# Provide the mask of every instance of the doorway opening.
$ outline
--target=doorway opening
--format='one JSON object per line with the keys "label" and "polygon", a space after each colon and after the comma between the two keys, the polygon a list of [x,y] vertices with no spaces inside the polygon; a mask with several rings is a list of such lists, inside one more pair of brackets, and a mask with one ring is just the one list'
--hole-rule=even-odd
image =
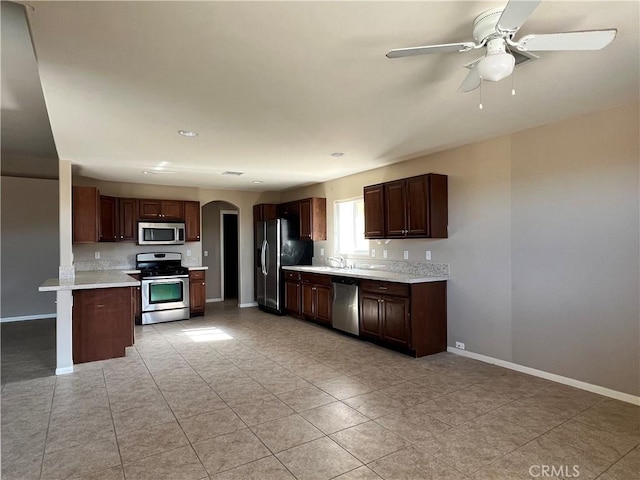
{"label": "doorway opening", "polygon": [[202,205],[202,264],[208,267],[206,277],[207,303],[228,301],[239,303],[241,295],[240,285],[241,275],[239,268],[241,262],[239,256],[240,251],[239,242],[239,207],[229,202],[221,200],[215,200]]}
{"label": "doorway opening", "polygon": [[238,212],[237,211],[222,210],[220,222],[221,228],[221,300],[238,299],[238,294]]}

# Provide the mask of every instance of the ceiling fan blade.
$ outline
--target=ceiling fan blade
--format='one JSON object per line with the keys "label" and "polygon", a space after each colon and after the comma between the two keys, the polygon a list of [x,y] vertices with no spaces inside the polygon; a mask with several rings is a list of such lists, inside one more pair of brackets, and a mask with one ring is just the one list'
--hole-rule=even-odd
{"label": "ceiling fan blade", "polygon": [[480,86],[481,80],[478,70],[478,61],[476,61],[474,65],[471,67],[469,72],[463,81],[458,90],[458,92],[468,92],[474,90]]}
{"label": "ceiling fan blade", "polygon": [[497,30],[515,33],[522,25],[539,5],[541,0],[510,0],[504,9],[497,23]]}
{"label": "ceiling fan blade", "polygon": [[451,52],[461,52],[470,50],[476,47],[475,43],[471,42],[463,42],[461,43],[457,43],[436,45],[412,47],[391,50],[385,55],[389,58],[396,58],[416,55]]}
{"label": "ceiling fan blade", "polygon": [[517,48],[522,51],[549,51],[572,50],[598,50],[603,48],[613,41],[617,33],[617,29],[611,29],[607,30],[600,30],[545,34],[538,35],[534,34],[525,36],[519,40]]}

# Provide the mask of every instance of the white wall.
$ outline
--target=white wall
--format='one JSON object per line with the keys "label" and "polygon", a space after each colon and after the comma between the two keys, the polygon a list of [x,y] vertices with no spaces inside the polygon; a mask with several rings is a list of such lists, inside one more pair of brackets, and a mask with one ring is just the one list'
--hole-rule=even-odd
{"label": "white wall", "polygon": [[1,315],[2,319],[27,316],[56,315],[55,294],[50,292],[42,293],[38,292],[38,286],[47,278],[58,277],[59,253],[58,192],[58,180],[10,177],[2,176],[1,181]]}

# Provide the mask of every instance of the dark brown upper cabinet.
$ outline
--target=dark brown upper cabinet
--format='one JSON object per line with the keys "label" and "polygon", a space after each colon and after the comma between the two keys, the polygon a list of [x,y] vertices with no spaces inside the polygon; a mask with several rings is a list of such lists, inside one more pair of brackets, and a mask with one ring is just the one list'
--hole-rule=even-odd
{"label": "dark brown upper cabinet", "polygon": [[383,184],[364,187],[365,219],[365,238],[448,238],[448,206],[447,175],[426,174],[418,176],[387,182]]}
{"label": "dark brown upper cabinet", "polygon": [[299,201],[292,201],[294,202],[289,202],[277,205],[277,217],[299,217]]}
{"label": "dark brown upper cabinet", "polygon": [[364,211],[365,223],[364,230],[365,238],[384,238],[384,189],[383,184],[364,187]]}
{"label": "dark brown upper cabinet", "polygon": [[326,240],[326,198],[309,198],[298,201],[300,237],[301,240]]}
{"label": "dark brown upper cabinet", "polygon": [[99,222],[100,216],[100,203],[98,190],[94,187],[90,187],[72,186],[72,219],[73,243],[96,243],[99,239],[99,232],[100,226]]}
{"label": "dark brown upper cabinet", "polygon": [[136,199],[128,198],[118,198],[118,207],[119,217],[118,221],[119,225],[119,241],[128,242],[135,242],[137,239],[137,230],[138,208]]}
{"label": "dark brown upper cabinet", "polygon": [[[299,231],[299,238],[302,240],[326,240],[326,198],[314,197],[280,204],[278,204],[276,209],[277,217],[284,218],[295,219],[298,225]],[[254,207],[254,219],[256,215],[255,205]]]}
{"label": "dark brown upper cabinet", "polygon": [[200,227],[200,203],[196,201],[184,201],[184,211],[186,242],[193,242],[200,241],[200,236],[201,232]]}
{"label": "dark brown upper cabinet", "polygon": [[100,223],[99,242],[114,242],[118,240],[118,205],[117,198],[108,196],[104,196],[100,195]]}
{"label": "dark brown upper cabinet", "polygon": [[162,200],[139,199],[139,218],[142,219],[158,220],[177,221],[184,220],[184,201]]}
{"label": "dark brown upper cabinet", "polygon": [[274,204],[258,204],[253,206],[253,217],[254,225],[260,221],[264,221],[273,220],[277,218],[277,211],[278,205]]}

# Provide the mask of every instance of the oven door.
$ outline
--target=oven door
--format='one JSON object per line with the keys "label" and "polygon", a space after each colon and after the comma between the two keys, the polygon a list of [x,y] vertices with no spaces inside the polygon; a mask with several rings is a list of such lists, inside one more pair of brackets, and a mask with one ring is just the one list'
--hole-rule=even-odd
{"label": "oven door", "polygon": [[189,283],[188,276],[172,276],[174,277],[152,278],[142,278],[142,312],[148,312],[184,308],[189,307]]}

